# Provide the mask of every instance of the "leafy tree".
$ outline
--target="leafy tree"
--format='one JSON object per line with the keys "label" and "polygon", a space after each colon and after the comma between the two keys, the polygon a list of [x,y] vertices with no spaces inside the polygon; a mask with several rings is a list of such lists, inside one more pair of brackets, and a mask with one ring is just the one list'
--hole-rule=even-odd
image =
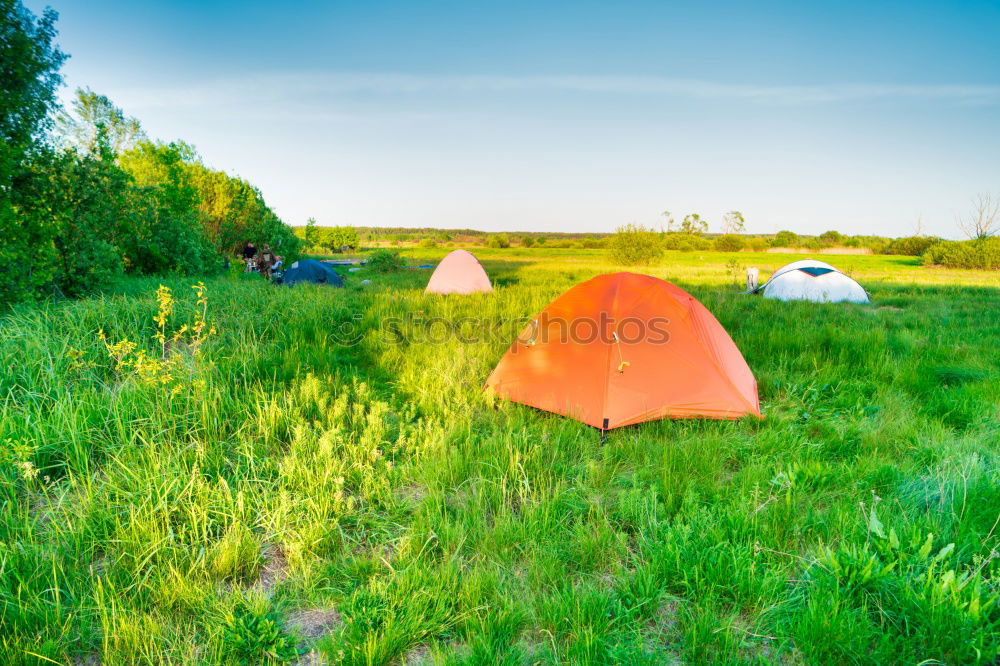
{"label": "leafy tree", "polygon": [[56,104],[56,89],[62,81],[59,70],[66,57],[54,43],[57,14],[48,8],[37,18],[18,0],[0,0],[0,239],[0,264],[7,269],[0,285],[0,305],[22,298],[51,279],[50,262],[53,250],[50,244],[51,226],[45,219],[24,219],[16,208],[15,199],[19,194],[18,188],[32,180],[23,163],[30,154],[42,148],[38,140],[49,125],[49,114]]}
{"label": "leafy tree", "polygon": [[510,243],[508,235],[503,233],[498,234],[490,234],[487,238],[486,245],[491,248],[501,249],[510,247]]}
{"label": "leafy tree", "polygon": [[534,238],[530,236],[523,236],[520,241],[522,247],[529,248],[534,246],[535,242]]}
{"label": "leafy tree", "polygon": [[146,138],[138,120],[132,117],[127,117],[122,110],[114,105],[108,97],[96,93],[88,88],[76,90],[76,97],[72,103],[74,114],[64,111],[58,115],[57,126],[61,141],[65,145],[83,153],[94,153],[100,145],[107,146],[116,155],[134,147]]}
{"label": "leafy tree", "polygon": [[655,230],[639,225],[630,224],[623,227],[619,227],[610,239],[609,243],[612,259],[621,264],[628,265],[649,264],[660,258],[663,254],[664,249],[659,235]]}
{"label": "leafy tree", "polygon": [[308,248],[312,248],[317,244],[318,236],[315,217],[309,217],[304,230],[303,238]]}
{"label": "leafy tree", "polygon": [[801,238],[793,232],[785,230],[781,230],[775,235],[771,243],[772,247],[796,247],[802,244]]}
{"label": "leafy tree", "polygon": [[730,211],[724,215],[723,219],[722,228],[724,234],[740,234],[744,232],[745,228],[745,220],[743,214],[738,211]]}
{"label": "leafy tree", "polygon": [[405,266],[405,262],[398,252],[386,249],[379,249],[371,253],[365,263],[370,268],[379,273],[391,273],[401,271]]}
{"label": "leafy tree", "polygon": [[548,239],[544,236],[540,236],[535,239],[535,244],[541,246],[546,244],[547,240]]}
{"label": "leafy tree", "polygon": [[680,227],[680,232],[691,234],[700,234],[708,231],[708,224],[706,220],[702,219],[700,215],[696,213],[693,213],[686,216],[683,220]]}
{"label": "leafy tree", "polygon": [[341,252],[343,248],[356,248],[359,244],[359,238],[356,229],[346,226],[339,226],[337,227],[320,227],[316,228],[316,232],[317,240],[316,245],[329,251],[336,252]]}
{"label": "leafy tree", "polygon": [[821,244],[825,246],[831,246],[842,245],[846,240],[846,236],[835,230],[830,230],[821,234],[818,239]]}
{"label": "leafy tree", "polygon": [[744,248],[745,244],[743,237],[737,234],[725,234],[715,239],[715,250],[723,252],[739,252]]}
{"label": "leafy tree", "polygon": [[670,211],[662,211],[661,215],[664,219],[665,228],[668,233],[674,231],[675,221]]}

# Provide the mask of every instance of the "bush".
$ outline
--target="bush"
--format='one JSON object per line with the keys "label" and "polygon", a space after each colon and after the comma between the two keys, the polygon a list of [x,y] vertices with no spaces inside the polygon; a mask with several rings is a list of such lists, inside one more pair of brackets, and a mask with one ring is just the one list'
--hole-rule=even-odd
{"label": "bush", "polygon": [[584,249],[601,249],[606,247],[605,239],[597,238],[589,234],[588,236],[579,241],[579,246]]}
{"label": "bush", "polygon": [[533,238],[529,236],[525,236],[521,238],[521,246],[527,248],[534,246],[535,242]]}
{"label": "bush", "polygon": [[925,236],[912,236],[894,239],[890,241],[880,250],[880,254],[912,256],[922,256],[929,248],[942,242],[942,238]]}
{"label": "bush", "polygon": [[740,252],[745,246],[745,242],[742,236],[735,234],[725,234],[716,239],[714,246],[716,251],[725,252]]}
{"label": "bush", "polygon": [[439,246],[436,240],[431,238],[426,238],[419,242],[419,248],[435,248]]}
{"label": "bush", "polygon": [[487,247],[499,249],[508,248],[510,247],[509,235],[500,233],[502,234],[490,234],[487,238],[486,243]]}
{"label": "bush", "polygon": [[825,232],[818,237],[818,240],[823,246],[828,247],[841,245],[845,242],[846,238],[843,234],[835,230],[830,230]]}
{"label": "bush", "polygon": [[987,238],[965,241],[944,241],[930,247],[923,255],[924,264],[935,265],[940,265],[951,268],[978,269],[989,270],[1000,269],[1000,238],[996,237]]}
{"label": "bush", "polygon": [[612,259],[619,263],[626,265],[648,264],[658,259],[662,256],[664,249],[660,236],[656,231],[642,226],[630,224],[626,226],[618,228],[609,241]]}
{"label": "bush", "polygon": [[701,250],[709,250],[712,246],[712,241],[694,234],[678,232],[664,234],[662,237],[662,243],[664,248],[668,250],[690,251]]}
{"label": "bush", "polygon": [[386,249],[380,249],[371,253],[367,260],[366,265],[378,273],[391,273],[401,271],[405,266],[405,262],[398,252]]}
{"label": "bush", "polygon": [[773,238],[771,242],[771,247],[796,247],[800,246],[802,242],[800,237],[792,231],[782,230],[777,233]]}
{"label": "bush", "polygon": [[762,252],[766,251],[768,244],[767,239],[760,237],[752,237],[746,240],[747,247],[754,252]]}

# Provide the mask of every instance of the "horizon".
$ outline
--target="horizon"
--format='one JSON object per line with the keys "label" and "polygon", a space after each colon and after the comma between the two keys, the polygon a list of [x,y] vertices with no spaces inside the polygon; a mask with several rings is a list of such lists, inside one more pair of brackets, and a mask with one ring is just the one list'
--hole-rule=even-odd
{"label": "horizon", "polygon": [[295,12],[258,2],[151,2],[138,9],[120,0],[25,3],[37,14],[49,3],[59,14],[57,41],[70,58],[64,66],[64,103],[78,87],[89,87],[140,120],[152,139],[193,143],[206,164],[253,182],[287,225],[302,226],[310,216],[321,226],[473,228],[489,232],[609,233],[630,222],[658,228],[666,209],[678,220],[695,211],[709,220],[713,234],[727,210],[741,210],[747,218],[747,234],[769,234],[784,229],[811,236],[833,229],[849,235],[905,236],[914,233],[919,218],[926,234],[958,239],[957,216],[968,213],[974,195],[1000,192],[999,135],[994,131],[1000,108],[1000,53],[990,45],[1000,25],[1000,7],[986,3],[801,6],[789,3],[707,10],[690,6],[666,9],[649,3],[476,6],[379,2],[362,6],[302,1]]}

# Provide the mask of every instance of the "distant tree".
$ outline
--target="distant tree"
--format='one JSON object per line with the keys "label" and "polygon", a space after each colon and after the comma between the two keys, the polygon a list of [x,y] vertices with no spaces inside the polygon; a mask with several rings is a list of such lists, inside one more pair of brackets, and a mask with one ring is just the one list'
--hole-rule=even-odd
{"label": "distant tree", "polygon": [[308,217],[303,236],[307,247],[311,248],[315,246],[318,240],[317,225],[316,219],[313,217]]}
{"label": "distant tree", "polygon": [[522,247],[529,248],[534,246],[535,242],[534,238],[530,236],[523,236],[520,240]]}
{"label": "distant tree", "polygon": [[959,228],[969,239],[982,239],[996,235],[1000,229],[1000,197],[996,198],[987,193],[977,195],[973,201],[973,209],[971,213],[957,220]]}
{"label": "distant tree", "polygon": [[700,215],[696,213],[693,213],[686,216],[683,220],[680,227],[680,231],[684,233],[695,234],[700,234],[708,231],[708,225],[707,221],[702,219]]}
{"label": "distant tree", "polygon": [[63,144],[84,154],[95,154],[100,147],[107,147],[115,156],[134,147],[146,138],[138,120],[132,117],[127,117],[122,110],[114,105],[108,97],[96,93],[87,88],[77,90],[72,105],[74,113],[63,111],[57,116],[57,126],[59,137]]}
{"label": "distant tree", "polygon": [[738,211],[730,211],[724,215],[723,219],[722,228],[724,234],[740,234],[744,232],[745,228],[745,220],[743,214]]}
{"label": "distant tree", "polygon": [[674,229],[675,221],[670,211],[665,210],[660,214],[664,219],[665,228],[667,232],[672,232]]}
{"label": "distant tree", "polygon": [[535,239],[536,246],[537,244],[538,246],[545,245],[548,239],[544,236],[540,236]]}
{"label": "distant tree", "polygon": [[609,244],[612,258],[617,262],[624,265],[650,264],[660,258],[663,254],[664,250],[660,235],[655,230],[638,225],[629,224],[623,227],[619,227],[614,235],[610,237]]}
{"label": "distant tree", "polygon": [[510,247],[510,242],[507,234],[499,233],[501,234],[490,234],[487,238],[487,246],[491,248],[497,248],[501,249]]}
{"label": "distant tree", "polygon": [[737,234],[725,234],[715,239],[714,249],[721,252],[739,252],[744,248],[745,244],[743,237]]}
{"label": "distant tree", "polygon": [[846,240],[846,236],[835,230],[830,230],[821,234],[818,238],[821,245],[828,246],[835,246],[842,245]]}
{"label": "distant tree", "polygon": [[772,247],[798,247],[802,242],[799,236],[793,232],[786,230],[782,230],[775,235],[771,242]]}

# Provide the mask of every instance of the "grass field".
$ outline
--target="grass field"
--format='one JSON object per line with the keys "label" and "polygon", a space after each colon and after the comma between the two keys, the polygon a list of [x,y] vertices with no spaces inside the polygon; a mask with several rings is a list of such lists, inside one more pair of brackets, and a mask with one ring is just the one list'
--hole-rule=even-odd
{"label": "grass field", "polygon": [[[166,341],[167,364],[156,339],[157,285],[169,285],[177,302],[164,324],[165,336],[199,319],[192,281],[130,279],[100,298],[20,309],[0,318],[0,663],[261,663],[267,660],[346,663],[997,663],[1000,650],[1000,275],[931,269],[908,257],[844,256],[833,259],[873,293],[872,306],[779,303],[739,294],[745,264],[769,271],[799,256],[673,252],[646,272],[675,282],[698,297],[729,331],[758,379],[763,421],[664,421],[611,431],[603,444],[597,432],[575,421],[492,399],[480,387],[523,321],[573,284],[616,269],[601,250],[477,250],[498,288],[491,296],[425,297],[426,269],[385,276],[349,273],[348,288],[276,288],[252,277],[207,279],[207,322],[202,343]],[[463,339],[420,327],[434,318],[480,320]],[[410,263],[438,260],[447,250],[411,250]],[[384,329],[391,318],[402,320],[403,336]]]}

